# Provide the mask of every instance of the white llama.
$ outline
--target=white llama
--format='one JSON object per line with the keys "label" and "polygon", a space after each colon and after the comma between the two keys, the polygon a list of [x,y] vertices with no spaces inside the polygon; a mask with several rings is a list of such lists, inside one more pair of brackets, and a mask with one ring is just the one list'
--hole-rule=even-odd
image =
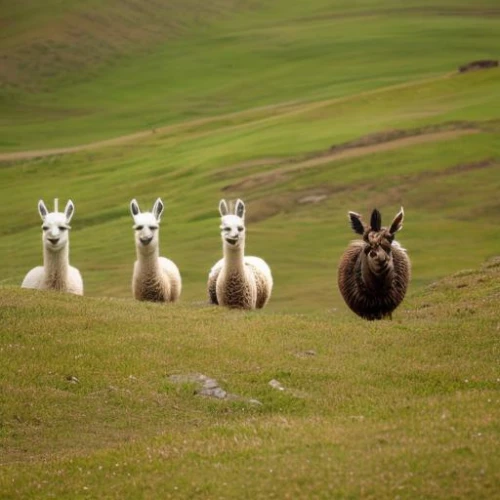
{"label": "white llama", "polygon": [[38,209],[43,222],[42,226],[43,260],[44,265],[36,267],[29,271],[22,283],[21,287],[45,290],[52,289],[75,294],[83,295],[83,282],[79,270],[69,265],[69,225],[74,213],[74,203],[69,199],[63,213],[58,211],[58,200],[55,198],[54,212],[49,212],[42,199],[38,203]]}
{"label": "white llama", "polygon": [[210,271],[207,285],[210,303],[235,308],[248,309],[263,308],[268,302],[272,292],[273,280],[269,266],[261,258],[244,255],[245,241],[245,206],[242,200],[238,199],[234,205],[234,213],[230,213],[229,207],[225,200],[220,200],[219,209],[221,217],[221,233],[223,245],[223,253],[224,257],[215,264]]}
{"label": "white llama", "polygon": [[182,284],[179,269],[171,260],[159,256],[159,222],[165,206],[159,197],[154,204],[151,212],[141,212],[137,202],[134,198],[130,204],[131,213],[134,220],[135,240],[137,259],[134,265],[132,288],[134,298],[138,300],[160,302],[175,302],[180,297]]}

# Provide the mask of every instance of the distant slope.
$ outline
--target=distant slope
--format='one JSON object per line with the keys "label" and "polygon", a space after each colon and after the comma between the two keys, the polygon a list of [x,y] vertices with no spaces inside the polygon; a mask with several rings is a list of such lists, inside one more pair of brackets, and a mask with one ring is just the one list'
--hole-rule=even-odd
{"label": "distant slope", "polygon": [[133,197],[147,207],[160,195],[167,205],[160,233],[162,253],[177,262],[184,278],[183,303],[205,301],[207,272],[221,254],[217,205],[220,198],[243,198],[247,204],[248,252],[270,261],[276,285],[269,307],[271,311],[318,311],[345,307],[335,284],[336,266],[343,249],[354,236],[345,217],[348,209],[364,213],[378,206],[385,222],[403,205],[406,213],[405,226],[397,238],[408,250],[414,266],[410,295],[436,278],[470,266],[500,252],[497,218],[491,215],[498,212],[500,131],[499,70],[490,70],[366,92],[346,98],[290,103],[286,106],[259,107],[211,119],[191,120],[124,142],[70,154],[5,163],[0,166],[0,195],[8,214],[0,230],[0,279],[3,284],[19,285],[27,270],[41,262],[40,221],[36,208],[38,199],[72,198],[76,206],[71,235],[71,262],[82,271],[87,296],[130,297],[130,282],[135,252],[128,204]]}
{"label": "distant slope", "polygon": [[[378,206],[385,221],[404,205],[407,220],[397,239],[409,250],[414,272],[409,294],[417,293],[429,282],[499,254],[498,221],[500,181],[500,69],[458,74],[457,65],[474,58],[495,56],[500,20],[489,0],[473,4],[460,0],[433,2],[410,1],[402,7],[400,2],[312,0],[308,2],[271,1],[231,8],[221,17],[215,13],[205,16],[208,24],[187,26],[178,37],[162,42],[153,41],[142,54],[126,49],[122,59],[86,73],[83,65],[79,83],[66,84],[55,75],[49,77],[51,92],[21,90],[0,104],[0,148],[2,155],[31,150],[30,157],[0,164],[0,196],[7,214],[0,229],[0,284],[18,286],[28,270],[41,262],[40,220],[36,207],[38,199],[73,199],[76,209],[71,236],[71,262],[82,271],[87,296],[129,298],[132,267],[135,255],[128,202],[134,197],[145,207],[160,195],[167,205],[160,232],[162,253],[178,263],[184,280],[182,303],[202,303],[206,298],[206,274],[221,253],[217,204],[221,198],[242,197],[248,205],[248,252],[270,261],[276,285],[268,312],[346,310],[335,284],[337,260],[354,235],[345,219],[348,209],[366,213]],[[82,8],[82,2],[49,2],[43,11],[38,3],[11,3],[5,12],[21,11],[0,42],[2,48],[17,39],[20,44],[47,23],[57,23],[44,37],[63,30],[62,16]],[[119,4],[95,3],[95,14],[115,6],[109,22],[120,23]],[[46,150],[92,144],[92,148],[41,157]],[[105,147],[101,141],[120,137]]]}
{"label": "distant slope", "polygon": [[0,60],[0,149],[5,152],[73,146],[111,138],[194,119],[297,101],[306,102],[340,97],[387,86],[446,74],[472,59],[497,57],[496,49],[500,20],[494,0],[482,0],[471,5],[463,0],[441,0],[438,4],[413,0],[406,2],[367,0],[356,2],[317,0],[293,3],[283,0],[215,0],[211,2],[196,0],[126,0],[47,2],[25,0],[21,2],[4,2],[1,15]]}
{"label": "distant slope", "polygon": [[5,153],[0,153],[0,162],[7,162],[40,158],[97,149],[110,146],[118,146],[159,134],[163,135],[174,134],[190,129],[195,130],[204,126],[232,121],[236,122],[235,128],[242,126],[247,122],[262,119],[268,121],[275,119],[310,112],[319,107],[319,108],[334,104],[339,104],[346,101],[413,87],[418,87],[424,84],[452,77],[456,73],[449,73],[429,79],[414,81],[366,92],[352,96],[347,96],[332,100],[312,102],[292,102],[247,109],[243,111],[186,121],[178,124],[156,127],[126,135],[92,143],[60,148],[20,151]]}
{"label": "distant slope", "polygon": [[4,2],[2,6],[2,38],[0,42],[0,80],[8,89],[35,92],[52,91],[59,86],[90,79],[105,66],[114,66],[124,58],[143,54],[155,49],[157,45],[179,37],[194,29],[200,29],[212,22],[257,5],[257,1],[235,0],[212,0],[208,2],[200,0],[107,0],[100,2],[71,0],[62,2],[53,0],[41,2],[37,0],[26,0],[18,2]]}

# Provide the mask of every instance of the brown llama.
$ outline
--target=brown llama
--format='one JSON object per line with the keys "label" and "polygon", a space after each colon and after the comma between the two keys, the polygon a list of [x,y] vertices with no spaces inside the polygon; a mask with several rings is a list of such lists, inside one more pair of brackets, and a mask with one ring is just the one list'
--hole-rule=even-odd
{"label": "brown llama", "polygon": [[351,242],[341,258],[338,269],[338,283],[339,289],[345,301],[351,310],[363,318],[370,320],[381,319],[385,317],[392,318],[392,313],[399,305],[405,296],[410,279],[411,271],[411,263],[406,251],[394,240],[396,232],[403,227],[404,212],[402,207],[400,212],[396,215],[389,228],[382,227],[381,213],[375,208],[372,213],[369,226],[363,223],[360,215],[354,212],[349,212],[349,217],[352,229],[364,238]]}

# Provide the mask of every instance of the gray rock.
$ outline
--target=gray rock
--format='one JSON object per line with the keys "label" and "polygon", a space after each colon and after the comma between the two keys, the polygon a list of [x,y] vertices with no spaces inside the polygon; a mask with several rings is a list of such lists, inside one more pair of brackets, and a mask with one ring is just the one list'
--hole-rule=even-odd
{"label": "gray rock", "polygon": [[272,379],[268,384],[273,388],[282,391],[286,390],[285,389],[281,383],[275,379]]}
{"label": "gray rock", "polygon": [[177,375],[173,375],[169,376],[169,381],[176,384],[191,383],[196,384],[195,394],[205,397],[215,398],[221,400],[243,401],[251,404],[262,405],[260,401],[253,399],[247,399],[237,395],[229,393],[220,387],[219,383],[214,379],[198,373],[191,373],[193,374]]}

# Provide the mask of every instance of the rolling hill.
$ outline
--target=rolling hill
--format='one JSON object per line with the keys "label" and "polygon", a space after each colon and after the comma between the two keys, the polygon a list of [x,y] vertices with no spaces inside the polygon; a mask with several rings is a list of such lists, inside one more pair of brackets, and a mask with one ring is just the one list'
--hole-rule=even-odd
{"label": "rolling hill", "polygon": [[[495,1],[325,1],[296,2],[157,0],[35,2],[25,0],[4,5],[0,19],[0,194],[5,214],[0,232],[1,418],[0,492],[8,498],[130,498],[162,496],[166,498],[491,498],[499,488],[498,461],[498,289],[500,157],[500,68],[459,73],[458,66],[476,59],[497,59],[500,11]],[[336,264],[353,235],[346,217],[349,209],[364,214],[378,207],[385,223],[390,220],[403,205],[406,223],[397,238],[412,258],[413,274],[408,296],[391,321],[368,323],[352,315],[336,288]],[[206,306],[207,271],[221,255],[218,200],[240,197],[247,203],[247,251],[267,259],[276,284],[269,306],[264,311],[244,313]],[[177,263],[184,279],[181,303],[170,306],[134,302],[130,288],[135,251],[129,201],[136,197],[143,208],[160,196],[167,205],[160,230],[161,252]],[[42,260],[38,199],[50,205],[55,197],[76,203],[71,233],[71,263],[80,269],[86,286],[84,298],[18,289],[24,275]],[[199,374],[214,378],[237,399],[220,401],[197,396]],[[275,379],[283,391],[268,384]]]}

